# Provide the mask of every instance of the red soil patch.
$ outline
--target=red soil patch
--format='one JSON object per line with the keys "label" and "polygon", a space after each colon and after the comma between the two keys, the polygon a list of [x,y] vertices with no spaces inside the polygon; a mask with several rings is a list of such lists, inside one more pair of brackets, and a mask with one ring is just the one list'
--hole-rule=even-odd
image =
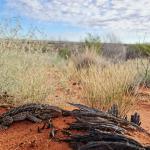
{"label": "red soil patch", "polygon": [[134,131],[128,133],[131,135],[129,137],[134,139],[135,140],[136,140],[146,146],[147,144],[147,146],[150,145],[150,137],[145,134],[146,133],[138,132],[132,132]]}
{"label": "red soil patch", "polygon": [[[34,124],[27,121],[22,121],[24,122],[14,123],[8,130],[2,131],[0,131],[0,150],[29,150],[33,149],[38,150],[71,150],[71,149],[67,143],[62,143],[64,142],[58,143],[60,142],[55,142],[51,139],[49,139],[49,135],[50,129],[46,129],[42,130],[42,134],[37,132],[38,126],[41,127],[42,127],[43,124]],[[59,138],[63,138],[63,136],[60,130],[67,127],[68,126],[67,124],[75,121],[76,120],[70,117],[66,117],[64,118],[58,118],[53,121],[55,128],[59,130],[58,131]]]}
{"label": "red soil patch", "polygon": [[150,132],[150,103],[145,103],[147,102],[143,103],[139,103],[136,110],[138,110],[136,111],[140,114],[141,118],[141,122],[142,122],[141,126],[145,129]]}
{"label": "red soil patch", "polygon": [[1,114],[7,111],[7,109],[5,108],[0,108],[0,114]]}
{"label": "red soil patch", "polygon": [[145,129],[150,132],[150,88],[141,87],[138,91],[139,97],[139,101],[134,110],[135,111],[139,113],[141,118],[141,122],[142,122],[141,126]]}
{"label": "red soil patch", "polygon": [[[148,102],[144,102],[140,101],[135,108],[134,111],[139,113],[141,118],[141,124],[142,122],[141,127],[143,128],[150,133],[150,101]],[[130,136],[136,138],[134,139],[146,145],[149,144],[150,144],[150,138],[144,134],[140,132],[141,133],[137,132],[130,132]]]}

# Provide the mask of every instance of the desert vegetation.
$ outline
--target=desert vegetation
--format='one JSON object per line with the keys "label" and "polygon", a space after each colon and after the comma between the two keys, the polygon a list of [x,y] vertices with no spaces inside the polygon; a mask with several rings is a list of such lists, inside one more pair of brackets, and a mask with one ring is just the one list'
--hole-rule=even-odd
{"label": "desert vegetation", "polygon": [[[82,95],[86,97],[85,103],[95,108],[99,108],[103,110],[106,110],[115,103],[119,106],[120,110],[120,115],[125,115],[138,101],[138,94],[137,92],[141,85],[143,85],[147,86],[149,81],[148,76],[149,68],[145,68],[149,63],[149,61],[145,59],[130,60],[125,62],[114,64],[110,61],[105,59],[100,56],[96,57],[92,57],[91,53],[88,54],[91,56],[85,56],[83,59],[83,56],[79,62],[78,60],[77,66],[75,63],[76,70],[74,75],[76,75],[76,78],[80,81],[82,86],[83,91]],[[80,69],[78,69],[78,66],[80,66]],[[79,65],[78,63],[82,63]]]}
{"label": "desert vegetation", "polygon": [[[1,98],[6,92],[9,96],[5,99],[5,103],[14,104],[20,104],[28,102],[37,102],[50,103],[58,101],[61,99],[61,106],[64,100],[70,101],[69,99],[72,95],[71,91],[68,99],[64,95],[59,99],[51,96],[55,95],[58,87],[65,93],[70,87],[70,80],[79,83],[81,92],[80,93],[81,101],[79,102],[86,104],[95,108],[99,108],[106,111],[111,105],[115,104],[119,106],[119,112],[121,116],[125,116],[138,100],[138,95],[137,91],[140,86],[149,86],[150,82],[150,78],[149,61],[147,57],[142,57],[114,63],[111,59],[105,58],[102,54],[102,44],[99,36],[88,35],[84,42],[83,48],[76,53],[71,52],[69,49],[65,48],[57,52],[47,51],[47,43],[43,41],[39,41],[33,40],[31,34],[27,34],[26,38],[21,40],[16,39],[19,32],[18,25],[14,28],[10,27],[8,31],[13,31],[11,35],[1,35],[0,46],[0,88]],[[135,51],[140,49],[142,53],[148,56],[149,50],[149,45],[142,45],[138,44],[131,47],[136,47]],[[5,30],[2,27],[1,30]]]}
{"label": "desert vegetation", "polygon": [[[0,149],[65,149],[92,149],[93,145],[95,149],[108,147],[119,149],[123,147],[127,149],[132,147],[145,149],[149,148],[149,139],[150,135],[148,130],[149,118],[149,114],[147,105],[140,105],[146,102],[141,99],[145,96],[143,91],[149,89],[150,85],[150,75],[149,44],[138,44],[128,45],[127,50],[125,45],[118,43],[102,43],[99,35],[88,34],[86,38],[76,47],[76,43],[74,43],[74,48],[67,46],[62,42],[55,42],[55,48],[50,45],[51,41],[42,40],[38,39],[37,30],[32,30],[23,35],[20,35],[21,25],[12,26],[8,23],[6,28],[2,25],[0,26],[1,32],[0,39],[0,131],[2,136],[0,136]],[[149,94],[145,97],[149,101]],[[4,133],[1,129],[8,129]],[[13,139],[13,142],[5,142]],[[139,90],[143,90],[141,94]],[[36,124],[29,124],[33,122]],[[18,125],[16,122],[20,122]]]}

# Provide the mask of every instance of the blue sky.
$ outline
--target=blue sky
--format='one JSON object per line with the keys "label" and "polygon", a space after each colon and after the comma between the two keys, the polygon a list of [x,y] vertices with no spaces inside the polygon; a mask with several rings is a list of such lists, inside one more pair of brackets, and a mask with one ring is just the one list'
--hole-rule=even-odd
{"label": "blue sky", "polygon": [[125,43],[143,42],[150,42],[150,0],[0,0],[0,17],[1,21],[6,18],[12,19],[15,18],[19,18],[23,28],[24,32],[28,30],[32,27],[36,27],[47,34],[42,34],[41,38],[57,40],[62,40],[79,41],[83,39],[89,33],[95,34],[101,36],[102,40],[109,41],[110,35],[115,35],[116,39]]}

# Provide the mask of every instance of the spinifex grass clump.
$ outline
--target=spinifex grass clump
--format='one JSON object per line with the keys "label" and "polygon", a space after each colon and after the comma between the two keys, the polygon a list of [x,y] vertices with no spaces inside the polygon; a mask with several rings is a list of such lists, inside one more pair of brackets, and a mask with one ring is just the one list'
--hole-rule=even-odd
{"label": "spinifex grass clump", "polygon": [[13,102],[20,100],[23,101],[28,100],[33,101],[37,101],[44,100],[44,99],[48,94],[49,87],[48,82],[48,75],[49,57],[43,54],[36,53],[36,54],[22,52],[10,51],[3,51],[0,55],[0,91],[2,92],[7,91],[8,94],[14,97]]}
{"label": "spinifex grass clump", "polygon": [[72,56],[72,59],[75,66],[77,70],[86,69],[87,69],[92,65],[96,65],[97,57],[98,57],[95,51],[89,51],[89,49],[86,49],[83,53],[79,53],[75,56]]}
{"label": "spinifex grass clump", "polygon": [[50,73],[56,69],[53,66],[61,63],[62,66],[62,61],[59,61],[56,54],[52,54],[47,50],[49,49],[47,41],[40,41],[37,36],[42,37],[43,33],[39,35],[38,30],[32,29],[26,32],[22,30],[21,24],[18,22],[12,24],[11,21],[5,21],[0,23],[0,80],[0,93],[6,93],[12,97],[5,103],[11,103],[15,104],[17,102],[21,103],[32,102],[44,102],[49,95],[56,87],[57,82],[50,80]]}
{"label": "spinifex grass clump", "polygon": [[144,72],[141,75],[140,72],[137,68],[136,61],[130,61],[128,62],[121,63],[115,64],[106,64],[108,65],[104,67],[98,66],[90,66],[87,72],[87,69],[83,69],[77,72],[77,75],[81,82],[83,89],[83,96],[86,97],[85,103],[95,108],[99,108],[103,110],[107,110],[111,106],[114,104],[118,105],[119,109],[119,115],[124,116],[126,115],[128,111],[132,108],[135,103],[137,99],[136,95],[132,95],[135,94],[135,89],[139,87],[140,83],[142,80]]}

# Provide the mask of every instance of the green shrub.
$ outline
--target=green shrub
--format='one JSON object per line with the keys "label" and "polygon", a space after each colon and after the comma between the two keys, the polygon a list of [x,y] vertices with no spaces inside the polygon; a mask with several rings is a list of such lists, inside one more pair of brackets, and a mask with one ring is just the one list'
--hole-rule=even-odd
{"label": "green shrub", "polygon": [[134,45],[129,45],[127,51],[127,59],[141,57],[149,57],[150,55],[150,45],[148,44],[132,44]]}
{"label": "green shrub", "polygon": [[85,47],[92,51],[94,51],[98,54],[102,53],[101,52],[101,50],[102,46],[100,37],[96,35],[88,34],[88,35],[85,39]]}
{"label": "green shrub", "polygon": [[144,56],[150,56],[150,45],[148,44],[136,44],[136,47],[139,52]]}
{"label": "green shrub", "polygon": [[59,50],[58,54],[61,58],[68,59],[71,55],[71,51],[69,49],[65,48],[64,48],[60,50]]}

